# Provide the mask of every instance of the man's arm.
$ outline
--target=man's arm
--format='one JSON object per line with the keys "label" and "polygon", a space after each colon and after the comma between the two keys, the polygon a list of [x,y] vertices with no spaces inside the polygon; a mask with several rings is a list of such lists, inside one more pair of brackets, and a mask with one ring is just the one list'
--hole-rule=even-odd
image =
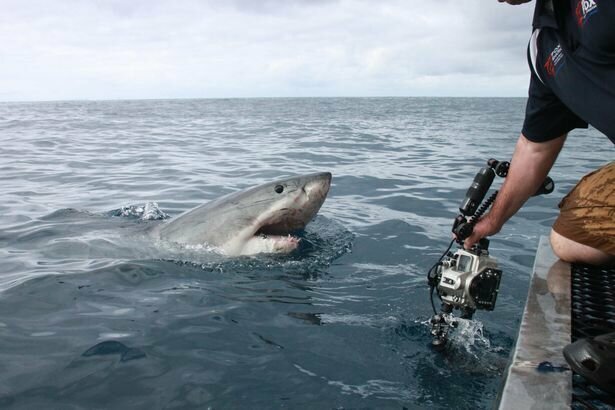
{"label": "man's arm", "polygon": [[464,241],[464,247],[468,249],[482,238],[498,233],[506,221],[516,213],[521,207],[538,189],[547,176],[564,144],[566,135],[557,138],[546,142],[537,143],[529,141],[522,133],[518,140],[510,165],[508,174],[489,213],[479,220],[475,226],[472,235]]}

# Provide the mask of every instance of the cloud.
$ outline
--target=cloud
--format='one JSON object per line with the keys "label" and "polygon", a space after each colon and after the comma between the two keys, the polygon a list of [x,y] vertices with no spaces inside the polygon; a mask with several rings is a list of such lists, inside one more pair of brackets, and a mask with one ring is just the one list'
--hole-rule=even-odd
{"label": "cloud", "polygon": [[191,1],[173,2],[149,0],[85,2],[74,0],[41,1],[5,0],[0,18],[0,41],[3,46],[0,56],[0,98],[8,100],[220,97],[285,96],[442,95],[523,95],[527,86],[525,46],[530,29],[530,6],[504,6],[495,0],[420,1],[416,0],[273,0]]}

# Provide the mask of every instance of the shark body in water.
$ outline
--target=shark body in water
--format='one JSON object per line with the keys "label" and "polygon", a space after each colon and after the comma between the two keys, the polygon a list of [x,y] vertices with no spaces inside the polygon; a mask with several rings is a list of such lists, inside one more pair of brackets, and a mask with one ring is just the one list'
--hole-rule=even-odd
{"label": "shark body in water", "polygon": [[251,255],[261,253],[289,253],[298,247],[299,239],[291,234],[304,228],[308,222],[314,218],[325,200],[329,190],[332,176],[327,172],[292,177],[268,183],[230,194],[186,212],[161,226],[158,231],[160,239],[186,245],[209,245],[227,256]]}

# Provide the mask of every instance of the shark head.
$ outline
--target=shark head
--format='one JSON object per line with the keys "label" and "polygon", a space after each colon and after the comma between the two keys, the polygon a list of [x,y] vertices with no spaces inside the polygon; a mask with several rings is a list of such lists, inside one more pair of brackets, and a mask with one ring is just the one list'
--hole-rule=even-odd
{"label": "shark head", "polygon": [[279,180],[236,192],[200,206],[181,215],[160,228],[160,239],[187,245],[205,245],[210,246],[229,256],[269,253],[290,252],[298,246],[299,240],[291,234],[304,228],[309,221],[315,216],[325,200],[329,190],[332,176],[328,172],[297,176]]}

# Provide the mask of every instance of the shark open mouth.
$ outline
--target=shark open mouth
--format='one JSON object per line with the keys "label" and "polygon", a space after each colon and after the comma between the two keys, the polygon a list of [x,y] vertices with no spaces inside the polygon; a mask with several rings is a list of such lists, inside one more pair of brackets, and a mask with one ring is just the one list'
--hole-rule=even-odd
{"label": "shark open mouth", "polygon": [[305,227],[305,223],[299,218],[286,214],[282,217],[278,214],[276,217],[266,221],[258,228],[253,237],[246,245],[244,250],[249,252],[249,249],[253,246],[257,246],[265,252],[277,253],[275,252],[290,252],[299,247],[300,239],[296,234]]}
{"label": "shark open mouth", "polygon": [[302,229],[304,225],[300,224],[278,223],[271,224],[266,224],[262,226],[255,232],[255,236],[292,236]]}
{"label": "shark open mouth", "polygon": [[282,230],[278,227],[275,226],[265,225],[257,231],[253,237],[246,242],[242,250],[242,254],[267,253],[276,253],[281,252],[288,253],[298,248],[300,240],[297,236],[291,235],[292,231]]}

